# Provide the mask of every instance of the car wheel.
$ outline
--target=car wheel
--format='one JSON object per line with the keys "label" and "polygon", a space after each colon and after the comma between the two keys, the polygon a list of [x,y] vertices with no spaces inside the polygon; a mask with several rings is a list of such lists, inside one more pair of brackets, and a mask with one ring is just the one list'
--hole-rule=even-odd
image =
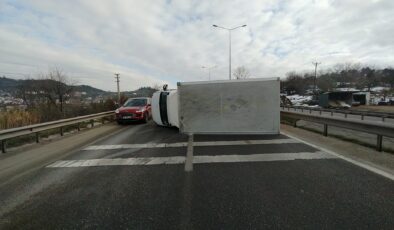
{"label": "car wheel", "polygon": [[124,125],[122,124],[124,123],[119,120],[117,121],[118,125]]}
{"label": "car wheel", "polygon": [[149,116],[146,112],[144,115],[144,119],[143,122],[146,123],[149,121]]}

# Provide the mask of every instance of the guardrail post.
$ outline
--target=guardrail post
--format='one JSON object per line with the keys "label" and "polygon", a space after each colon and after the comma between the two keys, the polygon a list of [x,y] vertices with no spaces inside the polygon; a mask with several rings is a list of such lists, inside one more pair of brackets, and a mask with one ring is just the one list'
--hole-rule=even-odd
{"label": "guardrail post", "polygon": [[346,111],[344,114],[345,118],[347,118],[348,113]]}
{"label": "guardrail post", "polygon": [[382,120],[382,122],[385,122],[385,117],[383,115]]}
{"label": "guardrail post", "polygon": [[293,127],[297,127],[297,120],[294,120]]}
{"label": "guardrail post", "polygon": [[60,135],[63,136],[64,134],[64,132],[63,127],[60,127]]}
{"label": "guardrail post", "polygon": [[6,140],[2,140],[1,143],[2,147],[1,145],[2,153],[6,153],[7,147],[7,141]]}
{"label": "guardrail post", "polygon": [[105,119],[103,117],[101,120],[102,125],[103,124],[105,123]]}
{"label": "guardrail post", "polygon": [[333,116],[333,111],[331,111],[331,116]]}
{"label": "guardrail post", "polygon": [[290,107],[286,108],[289,110],[287,111],[290,111]]}
{"label": "guardrail post", "polygon": [[94,120],[92,120],[94,119],[90,120],[91,126],[91,128],[94,127]]}
{"label": "guardrail post", "polygon": [[361,120],[364,120],[364,115],[362,113],[361,118]]}
{"label": "guardrail post", "polygon": [[77,123],[77,130],[80,131],[81,130],[80,123]]}
{"label": "guardrail post", "polygon": [[322,111],[320,109],[319,114],[322,115]]}
{"label": "guardrail post", "polygon": [[309,109],[309,113],[311,114],[312,113],[312,109]]}
{"label": "guardrail post", "polygon": [[38,132],[35,133],[36,137],[35,135],[36,143],[38,143],[40,142],[40,136]]}
{"label": "guardrail post", "polygon": [[301,112],[303,112],[303,108],[301,108]]}
{"label": "guardrail post", "polygon": [[324,129],[323,134],[324,136],[328,136],[328,125],[326,124],[324,124]]}
{"label": "guardrail post", "polygon": [[383,140],[382,135],[377,135],[377,147],[376,145],[377,151],[381,152],[382,150],[382,142]]}

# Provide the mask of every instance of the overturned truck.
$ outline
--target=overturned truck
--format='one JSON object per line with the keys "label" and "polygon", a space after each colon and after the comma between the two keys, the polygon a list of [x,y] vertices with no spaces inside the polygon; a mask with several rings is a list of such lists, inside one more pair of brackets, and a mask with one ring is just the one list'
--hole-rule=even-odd
{"label": "overturned truck", "polygon": [[229,80],[217,81],[193,82],[185,82],[177,83],[177,90],[162,90],[155,93],[152,98],[152,113],[153,119],[158,125],[165,126],[174,126],[178,127],[181,133],[194,134],[279,134],[280,120],[280,96],[279,92],[280,84],[279,78],[264,79]]}

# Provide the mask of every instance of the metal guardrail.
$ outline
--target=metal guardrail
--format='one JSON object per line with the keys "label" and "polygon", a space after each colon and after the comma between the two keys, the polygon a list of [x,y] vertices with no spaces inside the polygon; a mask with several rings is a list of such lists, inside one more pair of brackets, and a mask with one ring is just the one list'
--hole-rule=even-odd
{"label": "metal guardrail", "polygon": [[344,128],[358,131],[377,135],[377,143],[376,148],[378,151],[382,151],[382,136],[390,137],[394,137],[394,124],[391,124],[379,122],[365,121],[335,117],[307,114],[300,112],[281,111],[281,116],[292,118],[296,120],[293,124],[295,127],[297,120],[303,120],[323,124],[324,126],[323,135],[326,136],[328,135],[328,126],[332,126]]}
{"label": "metal guardrail", "polygon": [[[32,134],[36,134],[36,140],[37,144],[40,140],[40,137],[39,132],[40,132],[52,129],[60,128],[60,135],[63,136],[65,126],[77,125],[77,130],[80,131],[80,124],[83,122],[89,121],[92,128],[94,125],[94,120],[98,119],[102,119],[106,117],[114,116],[114,111],[108,111],[100,113],[93,114],[71,118],[58,120],[54,121],[25,126],[16,128],[1,130],[0,133],[1,148],[3,153],[5,153],[7,149],[7,140],[13,138],[26,135]],[[101,121],[104,123],[104,120]]]}
{"label": "metal guardrail", "polygon": [[361,120],[365,120],[364,119],[365,116],[376,117],[381,117],[383,122],[386,118],[394,118],[394,113],[377,112],[363,111],[349,110],[333,109],[319,108],[315,108],[300,106],[282,106],[283,110],[287,109],[288,111],[291,109],[299,109],[303,111],[310,111],[308,112],[314,111],[318,111],[321,115],[321,112],[330,112],[331,114],[336,113],[340,113],[344,114],[345,119],[346,118],[348,114],[355,115],[360,115]]}

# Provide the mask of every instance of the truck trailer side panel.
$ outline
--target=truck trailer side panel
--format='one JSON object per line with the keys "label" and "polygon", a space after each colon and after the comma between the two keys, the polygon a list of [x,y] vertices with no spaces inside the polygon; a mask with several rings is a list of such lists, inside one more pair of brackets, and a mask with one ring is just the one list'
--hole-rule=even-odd
{"label": "truck trailer side panel", "polygon": [[279,78],[272,79],[255,79],[224,81],[194,82],[182,83],[178,83],[179,115],[179,128],[182,133],[233,134],[279,134],[280,120],[280,83]]}

